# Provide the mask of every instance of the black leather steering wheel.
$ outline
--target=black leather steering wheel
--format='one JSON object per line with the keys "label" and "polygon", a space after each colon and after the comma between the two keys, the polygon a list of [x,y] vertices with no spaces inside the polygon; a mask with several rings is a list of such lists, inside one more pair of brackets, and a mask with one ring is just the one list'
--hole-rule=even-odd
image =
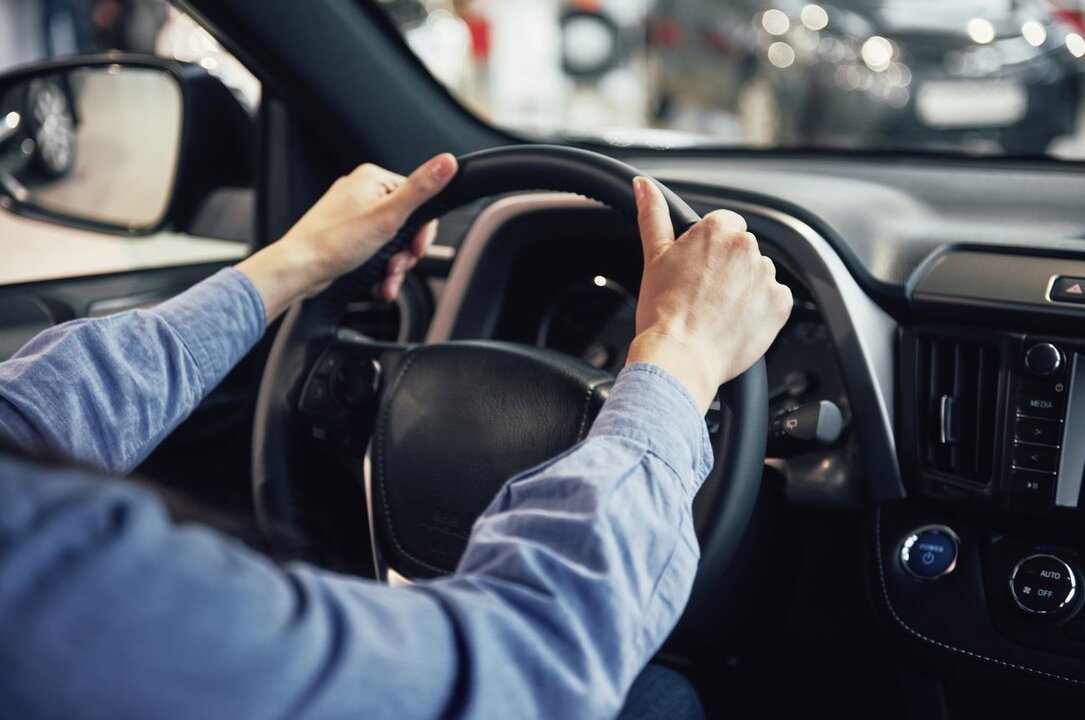
{"label": "black leather steering wheel", "polygon": [[[629,165],[589,151],[556,146],[525,145],[488,150],[459,157],[459,171],[447,188],[415,212],[398,234],[365,265],[333,283],[327,290],[290,308],[278,332],[264,372],[257,404],[253,443],[254,494],[258,516],[264,528],[284,528],[299,536],[302,527],[297,480],[308,444],[315,441],[366,462],[365,482],[379,564],[412,578],[432,577],[453,570],[472,523],[508,477],[559,453],[585,436],[613,378],[579,360],[537,348],[490,342],[455,342],[413,347],[376,343],[341,333],[338,324],[348,303],[362,297],[384,274],[388,259],[407,245],[420,226],[454,208],[482,198],[515,191],[565,191],[597,200],[632,218],[637,214],[631,181],[639,173]],[[696,501],[702,557],[691,601],[680,628],[688,636],[705,635],[716,623],[711,601],[727,583],[727,569],[749,521],[760,485],[767,432],[767,386],[763,360],[721,389],[721,422],[715,445],[716,465]],[[700,217],[677,195],[663,187],[677,235]]]}

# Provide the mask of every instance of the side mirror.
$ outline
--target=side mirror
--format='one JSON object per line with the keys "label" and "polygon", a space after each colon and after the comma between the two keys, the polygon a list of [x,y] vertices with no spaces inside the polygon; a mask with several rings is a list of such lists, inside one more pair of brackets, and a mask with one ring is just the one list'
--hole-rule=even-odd
{"label": "side mirror", "polygon": [[131,235],[151,234],[169,227],[184,231],[207,196],[219,188],[251,186],[253,178],[254,123],[229,90],[200,67],[143,56],[107,55],[40,64],[0,78],[0,205],[13,212],[75,227]]}

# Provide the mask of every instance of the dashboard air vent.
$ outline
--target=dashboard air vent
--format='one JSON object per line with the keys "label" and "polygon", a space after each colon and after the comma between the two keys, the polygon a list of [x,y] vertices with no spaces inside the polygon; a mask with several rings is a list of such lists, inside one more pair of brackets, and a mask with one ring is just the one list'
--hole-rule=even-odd
{"label": "dashboard air vent", "polygon": [[920,340],[920,414],[923,461],[928,468],[976,483],[987,484],[991,481],[996,439],[996,411],[999,377],[999,352],[997,346],[943,337],[927,337]]}

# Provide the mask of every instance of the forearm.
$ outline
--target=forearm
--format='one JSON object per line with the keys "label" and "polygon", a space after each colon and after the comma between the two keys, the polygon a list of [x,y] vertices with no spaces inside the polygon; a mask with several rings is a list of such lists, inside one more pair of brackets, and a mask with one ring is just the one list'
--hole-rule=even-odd
{"label": "forearm", "polygon": [[226,270],[151,310],[132,311],[103,318],[73,321],[43,332],[9,360],[0,365],[0,430],[12,441],[32,448],[48,450],[101,469],[124,474],[140,462],[163,437],[182,421],[261,336],[264,328],[264,308],[252,286],[234,270]]}
{"label": "forearm", "polygon": [[[478,524],[458,573],[443,580],[395,589],[299,565],[282,568],[211,532],[172,525],[155,499],[140,488],[93,479],[75,471],[41,471],[0,457],[0,634],[0,692],[15,715],[132,718],[234,717],[261,718],[605,717],[615,715],[632,680],[670,631],[686,600],[698,559],[688,504],[711,461],[699,417],[685,398],[644,377],[653,388],[630,381],[626,373],[585,444],[511,482]],[[62,668],[67,682],[56,685],[57,668]],[[79,637],[78,653],[72,654],[70,638]]]}
{"label": "forearm", "polygon": [[[654,367],[640,366],[624,371],[587,440],[569,452],[510,481],[478,523],[454,578],[431,585],[474,600],[463,604],[474,623],[461,620],[459,633],[475,640],[466,646],[486,648],[469,658],[475,678],[495,678],[507,686],[519,679],[527,685],[517,688],[526,703],[542,682],[551,716],[604,717],[617,711],[632,681],[671,632],[688,598],[699,555],[691,514],[691,499],[712,466],[712,457],[703,421],[690,398],[674,380]],[[503,664],[516,665],[523,673],[512,680],[499,670]],[[497,642],[485,642],[488,634],[497,634]],[[503,690],[493,685],[489,692],[499,696]]]}

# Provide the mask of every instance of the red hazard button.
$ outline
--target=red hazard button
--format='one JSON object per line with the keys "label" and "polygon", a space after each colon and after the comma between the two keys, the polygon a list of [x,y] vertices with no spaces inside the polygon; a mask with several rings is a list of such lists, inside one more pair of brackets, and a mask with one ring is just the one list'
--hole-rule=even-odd
{"label": "red hazard button", "polygon": [[1063,302],[1085,304],[1085,278],[1061,276],[1055,278],[1050,291],[1050,299],[1057,302]]}

